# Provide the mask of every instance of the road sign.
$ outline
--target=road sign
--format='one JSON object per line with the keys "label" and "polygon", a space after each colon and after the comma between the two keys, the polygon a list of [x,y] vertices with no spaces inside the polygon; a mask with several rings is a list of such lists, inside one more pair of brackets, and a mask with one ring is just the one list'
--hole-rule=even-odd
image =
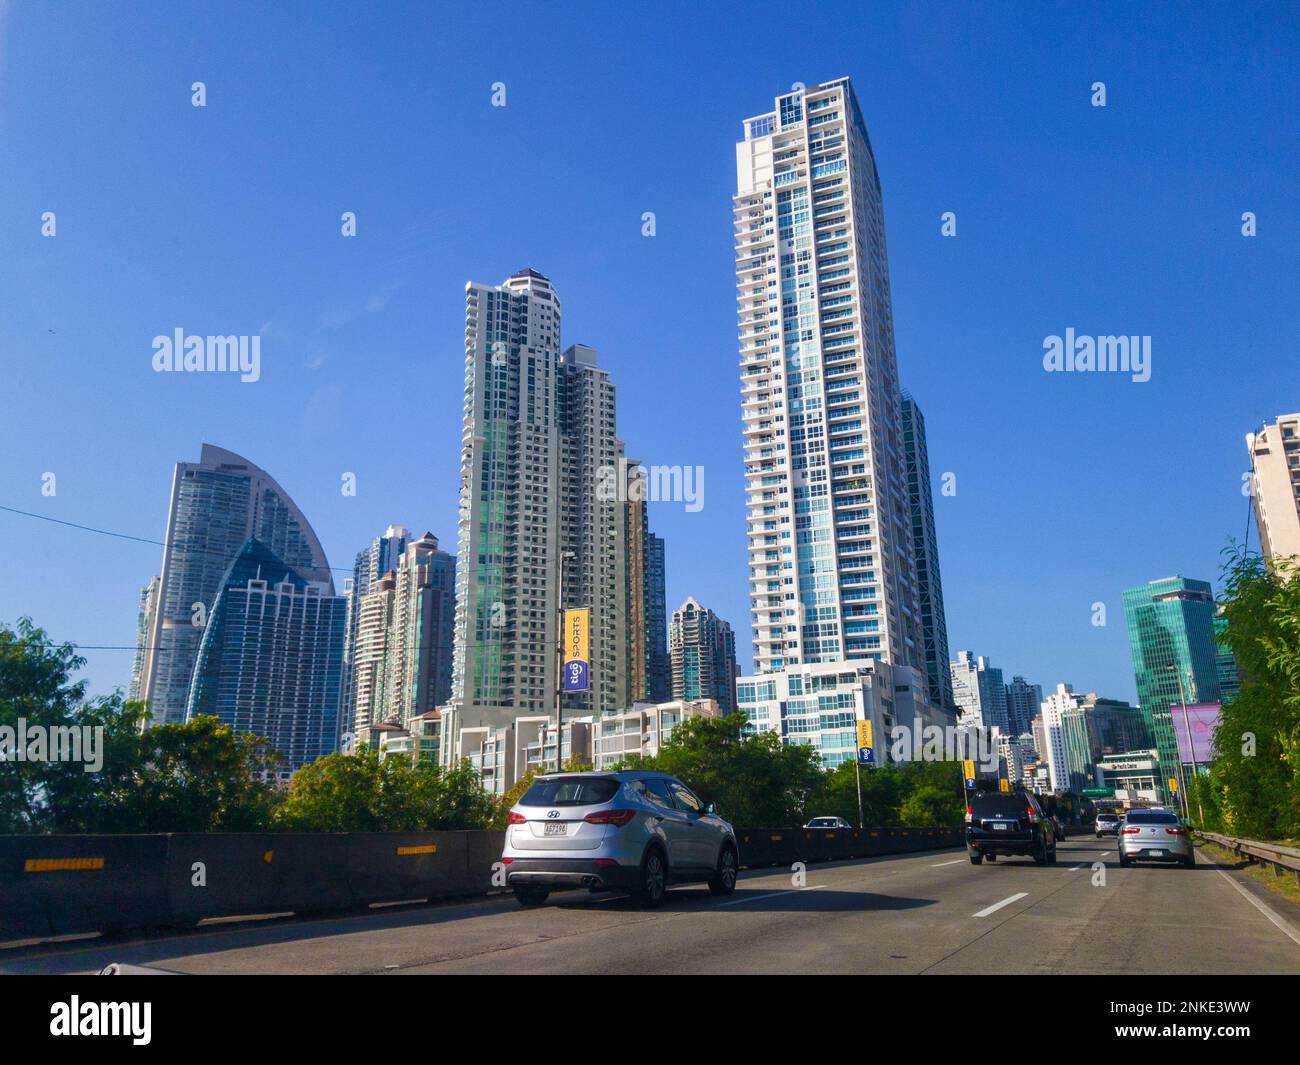
{"label": "road sign", "polygon": [[871,719],[866,719],[857,721],[858,741],[858,746],[870,748],[874,746],[873,740],[872,723]]}
{"label": "road sign", "polygon": [[870,765],[874,764],[874,753],[872,747],[863,745],[858,747],[858,760],[860,764],[865,764]]}
{"label": "road sign", "polygon": [[575,608],[564,611],[564,658],[562,676],[562,691],[588,691],[590,683],[589,658],[589,638],[590,612],[588,608]]}
{"label": "road sign", "polygon": [[1084,788],[1081,792],[1082,796],[1095,798],[1099,797],[1108,798],[1115,796],[1115,788]]}

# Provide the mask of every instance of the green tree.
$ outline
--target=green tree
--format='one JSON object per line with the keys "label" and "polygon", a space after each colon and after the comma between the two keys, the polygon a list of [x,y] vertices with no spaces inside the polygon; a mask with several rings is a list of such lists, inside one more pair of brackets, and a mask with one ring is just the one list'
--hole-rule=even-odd
{"label": "green tree", "polygon": [[[1228,832],[1247,837],[1292,838],[1300,834],[1300,563],[1296,559],[1266,560],[1231,548],[1225,552],[1223,609],[1227,622],[1224,637],[1234,654],[1241,679],[1240,691],[1223,705],[1215,740],[1217,759],[1209,778],[1214,812]],[[1197,784],[1203,802],[1208,796]]]}
{"label": "green tree", "polygon": [[899,819],[902,825],[912,827],[924,827],[951,826],[962,823],[959,817],[954,817],[956,801],[951,794],[931,784],[926,784],[913,791],[901,804],[899,812]]}
{"label": "green tree", "polygon": [[714,802],[720,814],[734,824],[748,826],[789,826],[802,824],[805,811],[821,785],[822,773],[816,750],[808,745],[785,745],[775,733],[768,731],[749,734],[745,715],[735,714],[723,718],[691,717],[674,727],[672,734],[654,758],[645,760],[642,767],[668,772],[685,782],[706,802]]}
{"label": "green tree", "polygon": [[94,753],[98,768],[88,772],[88,761],[31,761],[0,757],[0,833],[107,831],[140,762],[141,728],[147,714],[143,704],[125,701],[120,694],[87,700],[85,680],[73,681],[71,676],[86,663],[68,643],[57,645],[26,617],[12,628],[0,623],[0,727],[13,730],[16,744],[21,720],[29,729],[90,728],[95,751],[83,749],[83,755]]}
{"label": "green tree", "polygon": [[262,736],[238,732],[212,715],[200,715],[182,724],[167,724],[147,729],[141,740],[139,765],[111,799],[108,832],[249,832],[269,829],[282,792],[270,781],[281,760]]}
{"label": "green tree", "polygon": [[491,822],[495,805],[467,761],[446,770],[396,757],[380,758],[376,751],[365,746],[352,753],[326,755],[299,769],[292,777],[287,795],[276,813],[277,827],[290,830],[327,832],[414,831],[487,828]]}

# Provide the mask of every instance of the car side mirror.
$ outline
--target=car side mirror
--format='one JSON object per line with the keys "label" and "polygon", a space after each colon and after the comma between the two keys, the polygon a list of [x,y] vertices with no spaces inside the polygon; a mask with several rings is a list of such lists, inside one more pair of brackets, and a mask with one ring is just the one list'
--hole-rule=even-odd
{"label": "car side mirror", "polygon": [[709,801],[705,806],[703,811],[705,815],[716,815],[717,812],[715,803]]}

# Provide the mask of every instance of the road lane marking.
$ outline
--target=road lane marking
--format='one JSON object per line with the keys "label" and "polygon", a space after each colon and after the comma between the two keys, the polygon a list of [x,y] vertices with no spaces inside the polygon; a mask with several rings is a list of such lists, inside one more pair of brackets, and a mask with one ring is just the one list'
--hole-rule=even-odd
{"label": "road lane marking", "polygon": [[951,861],[939,863],[931,865],[932,868],[938,868],[948,866],[955,864],[959,864],[968,860],[969,859],[964,858]]}
{"label": "road lane marking", "polygon": [[973,917],[978,918],[988,916],[1002,908],[1027,896],[1028,892],[1021,892],[1011,896],[972,915]]}
{"label": "road lane marking", "polygon": [[827,885],[816,885],[803,888],[790,889],[737,899],[733,899],[719,904],[723,906],[735,905],[807,891],[813,891],[829,886]]}
{"label": "road lane marking", "polygon": [[1214,869],[1280,930],[1299,946],[1300,944],[1300,934],[1290,924],[1259,900],[1216,865]]}
{"label": "road lane marking", "polygon": [[1064,871],[1069,872],[1077,871],[1081,869],[1086,868],[1086,865],[1082,864],[1072,866]]}

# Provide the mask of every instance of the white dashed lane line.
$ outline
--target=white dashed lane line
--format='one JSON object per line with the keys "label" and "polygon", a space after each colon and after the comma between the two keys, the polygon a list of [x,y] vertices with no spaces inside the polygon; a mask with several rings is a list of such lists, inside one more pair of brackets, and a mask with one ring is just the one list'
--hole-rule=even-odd
{"label": "white dashed lane line", "polygon": [[1021,892],[1010,896],[1005,899],[986,908],[972,915],[973,917],[978,918],[988,916],[1004,907],[1021,899],[1027,896],[1028,892]]}
{"label": "white dashed lane line", "polygon": [[723,906],[737,905],[807,891],[816,891],[828,885],[816,885],[803,888],[796,888],[726,901],[719,905]]}

